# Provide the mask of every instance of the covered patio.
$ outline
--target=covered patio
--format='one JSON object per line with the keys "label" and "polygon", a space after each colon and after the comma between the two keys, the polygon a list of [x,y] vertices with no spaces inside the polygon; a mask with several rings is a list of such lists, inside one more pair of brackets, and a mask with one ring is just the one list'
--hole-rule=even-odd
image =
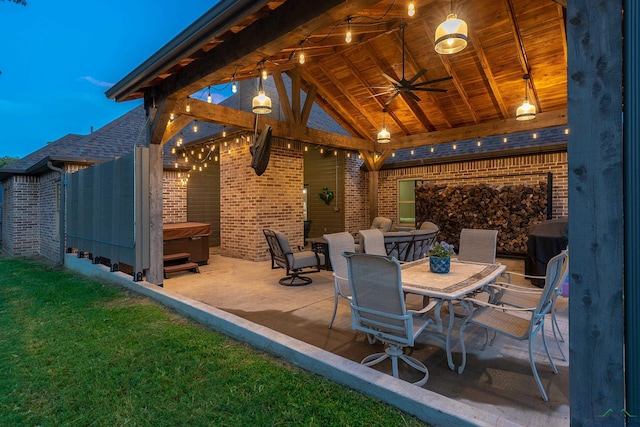
{"label": "covered patio", "polygon": [[[378,172],[394,149],[435,146],[461,140],[569,124],[569,192],[571,209],[579,218],[569,223],[572,249],[571,284],[578,294],[571,300],[571,418],[576,424],[589,424],[604,412],[609,416],[603,422],[613,425],[627,419],[620,408],[637,408],[636,385],[637,365],[632,352],[625,354],[625,329],[637,327],[630,309],[623,313],[624,304],[634,304],[634,288],[622,300],[626,224],[623,222],[621,91],[623,77],[620,19],[623,1],[417,1],[419,21],[408,23],[406,46],[401,33],[407,6],[394,1],[223,1],[106,93],[119,101],[144,97],[149,119],[147,132],[151,152],[148,282],[162,285],[162,191],[160,149],[193,119],[253,130],[257,121],[273,126],[274,135],[300,142],[358,152],[367,170],[368,195],[359,201],[367,205],[362,210],[372,219],[378,213]],[[223,256],[241,248],[252,251],[253,261],[258,267],[266,256],[261,231],[265,225],[298,235],[294,240],[302,240],[302,206],[290,210],[288,215],[274,215],[274,206],[244,197],[239,209],[227,211],[223,200],[220,231]],[[273,78],[282,106],[277,118],[257,116],[200,101],[191,96],[211,85],[230,84],[238,79],[257,79],[264,69]],[[468,49],[458,56],[437,56],[432,49],[432,35],[452,4],[464,10],[471,29]],[[228,189],[242,181],[242,193],[259,194],[265,190],[247,175],[238,175],[238,165],[249,161],[249,154],[221,159],[221,174],[228,173]],[[305,126],[313,100],[331,114],[351,136],[328,134]],[[514,107],[530,95],[537,108],[536,120],[516,121]],[[279,170],[299,170],[298,153],[278,152]],[[342,31],[354,27],[356,18],[373,24],[363,24],[354,46],[342,41]],[[296,201],[295,194],[302,185],[301,173],[286,176],[292,190],[287,196]],[[271,311],[292,312],[296,307],[259,309],[256,318],[271,319]],[[423,88],[446,89],[446,96],[408,88],[407,78]],[[391,128],[391,146],[376,136],[385,122]],[[288,94],[282,83],[282,73],[290,75],[293,90]],[[237,234],[237,223],[250,224],[241,237]],[[633,210],[623,217],[633,224],[636,212]],[[304,49],[308,62],[294,61]],[[603,252],[611,254],[606,263],[600,261]],[[630,393],[632,405],[626,400],[625,389]],[[629,232],[627,243],[638,237]],[[627,4],[630,17],[635,5]],[[589,34],[599,34],[598,43]],[[487,396],[479,391],[476,400]],[[624,89],[634,86],[627,80]]]}

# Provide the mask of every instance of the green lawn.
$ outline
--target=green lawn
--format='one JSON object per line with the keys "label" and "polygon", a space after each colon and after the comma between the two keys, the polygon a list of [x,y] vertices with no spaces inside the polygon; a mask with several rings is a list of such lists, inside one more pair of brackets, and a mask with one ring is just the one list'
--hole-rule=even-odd
{"label": "green lawn", "polygon": [[0,426],[42,425],[105,426],[250,426],[287,426],[294,425],[317,426],[345,425],[360,426],[423,426],[420,421],[390,406],[287,364],[183,318],[146,298],[34,260],[0,258]]}

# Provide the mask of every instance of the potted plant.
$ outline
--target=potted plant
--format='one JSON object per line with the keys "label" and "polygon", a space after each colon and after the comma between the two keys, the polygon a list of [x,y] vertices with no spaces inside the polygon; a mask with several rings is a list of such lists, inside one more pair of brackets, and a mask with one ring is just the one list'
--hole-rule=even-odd
{"label": "potted plant", "polygon": [[453,245],[447,243],[443,241],[433,244],[428,252],[430,267],[430,271],[435,273],[442,274],[450,272],[450,259],[451,255],[455,254]]}

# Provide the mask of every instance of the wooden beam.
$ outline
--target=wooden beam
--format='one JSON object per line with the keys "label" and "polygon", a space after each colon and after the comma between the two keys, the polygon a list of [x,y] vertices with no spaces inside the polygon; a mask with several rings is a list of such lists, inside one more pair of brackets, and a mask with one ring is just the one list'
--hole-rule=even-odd
{"label": "wooden beam", "polygon": [[291,106],[293,114],[294,120],[296,126],[300,126],[301,105],[300,99],[301,100],[300,94],[301,90],[301,86],[300,82],[301,76],[300,70],[298,67],[289,71],[288,75],[290,76],[291,80],[291,100],[292,98]]}
{"label": "wooden beam", "polygon": [[474,50],[480,62],[484,76],[489,85],[490,93],[496,104],[503,118],[508,118],[510,115],[509,110],[505,104],[500,92],[498,86],[491,69],[490,62],[486,56],[480,40],[476,37],[474,31],[469,31],[468,36],[474,48]]}
{"label": "wooden beam", "polygon": [[[479,123],[480,119],[476,113],[475,109],[471,103],[470,98],[463,86],[461,82],[462,80],[453,69],[447,56],[448,55],[437,55],[449,75],[453,78],[452,81],[462,101],[467,107],[468,112],[471,116],[474,123]],[[436,30],[432,29],[423,19],[422,23],[425,31],[429,34],[434,34]],[[430,41],[428,49],[432,49],[435,50],[435,41],[431,38],[429,38]]]}
{"label": "wooden beam", "polygon": [[177,117],[173,120],[168,123],[163,135],[162,144],[166,143],[169,140],[179,132],[195,118],[189,115],[184,114]]}
{"label": "wooden beam", "polygon": [[[361,124],[344,118],[351,116],[350,112],[346,109],[329,93],[325,92],[320,84],[312,73],[304,71],[304,80],[318,87],[317,95],[321,96],[325,102],[324,108],[331,116],[335,120],[349,132],[354,135],[359,135],[364,138],[370,137],[370,130],[363,128]],[[332,115],[331,112],[335,112]]]}
{"label": "wooden beam", "polygon": [[394,138],[390,144],[393,149],[397,149],[411,148],[429,145],[434,145],[456,141],[480,138],[526,131],[534,131],[540,129],[557,126],[567,125],[567,110],[561,110],[537,114],[535,120],[523,121],[518,121],[514,118],[477,124],[464,127]]}
{"label": "wooden beam", "polygon": [[307,91],[305,101],[301,115],[300,124],[301,127],[306,127],[311,111],[313,105],[316,98],[317,86],[311,84]]}
{"label": "wooden beam", "polygon": [[231,70],[238,68],[246,68],[278,53],[283,49],[296,45],[308,35],[329,27],[344,18],[376,4],[381,0],[354,0],[346,2],[342,0],[324,0],[305,3],[303,8],[297,1],[288,1],[277,8],[268,16],[253,23],[234,35],[224,42],[205,53],[199,59],[184,67],[179,73],[169,76],[158,85],[158,92],[166,94],[175,94],[180,98],[184,98],[213,82],[218,82],[232,74]]}
{"label": "wooden beam", "polygon": [[281,109],[285,117],[285,121],[288,123],[295,124],[295,120],[291,105],[288,94],[285,87],[284,81],[280,70],[272,73],[278,96],[280,103]]}
{"label": "wooden beam", "polygon": [[[170,121],[171,114],[176,104],[176,98],[172,96],[170,97],[158,100],[154,96],[150,103],[153,105],[148,111],[153,111],[148,126],[148,140],[149,144],[161,144],[165,140],[164,135],[167,129],[167,125]],[[145,96],[145,104],[149,103],[149,96]]]}
{"label": "wooden beam", "polygon": [[[259,121],[262,125],[267,124],[272,127],[272,134],[276,136],[324,146],[352,150],[372,151],[374,146],[372,141],[341,135],[307,127],[299,128],[288,123],[267,117],[259,117]],[[190,99],[190,115],[196,119],[249,130],[253,130],[255,123],[255,114],[215,104],[210,104],[205,101]]]}

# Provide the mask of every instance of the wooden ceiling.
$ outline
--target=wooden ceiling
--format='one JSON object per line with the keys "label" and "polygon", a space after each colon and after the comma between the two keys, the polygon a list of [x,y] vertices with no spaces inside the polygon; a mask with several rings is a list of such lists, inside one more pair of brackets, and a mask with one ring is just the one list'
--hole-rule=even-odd
{"label": "wooden ceiling", "polygon": [[[305,128],[305,109],[297,95],[284,101],[285,123],[274,123],[274,134],[305,139],[315,138],[328,145],[374,152],[432,144],[566,124],[567,96],[567,55],[564,2],[549,0],[453,0],[453,9],[469,28],[468,46],[458,54],[442,55],[434,52],[435,29],[451,10],[450,0],[416,0],[416,15],[410,18],[407,13],[408,0],[222,1],[220,6],[235,5],[239,10],[224,17],[214,6],[211,19],[203,17],[185,37],[176,37],[182,48],[158,53],[106,93],[119,101],[144,97],[161,105],[155,137],[165,141],[192,117],[249,128],[253,126],[253,114],[240,114],[212,104],[191,101],[194,107],[188,116],[183,110],[188,96],[207,86],[229,83],[233,80],[256,79],[262,65],[274,79],[282,97],[281,73],[287,73],[292,79],[294,89],[301,88],[351,134],[353,138],[323,135]],[[401,24],[405,24],[404,71],[407,80],[423,69],[427,70],[415,83],[448,77],[453,78],[424,87],[443,88],[446,92],[416,92],[419,102],[404,91],[387,105],[390,95],[382,95],[390,85],[383,73],[397,80],[403,76]],[[523,101],[525,89],[524,73],[530,74],[530,102],[536,106],[538,114],[535,120],[523,122],[515,121],[515,110]],[[387,110],[386,123],[391,135],[391,144],[379,147],[374,141],[383,121],[383,107]],[[168,115],[175,112],[185,114],[178,124],[166,126]],[[349,20],[353,36],[351,43],[344,41]],[[297,62],[301,50],[307,59],[302,65]]]}

